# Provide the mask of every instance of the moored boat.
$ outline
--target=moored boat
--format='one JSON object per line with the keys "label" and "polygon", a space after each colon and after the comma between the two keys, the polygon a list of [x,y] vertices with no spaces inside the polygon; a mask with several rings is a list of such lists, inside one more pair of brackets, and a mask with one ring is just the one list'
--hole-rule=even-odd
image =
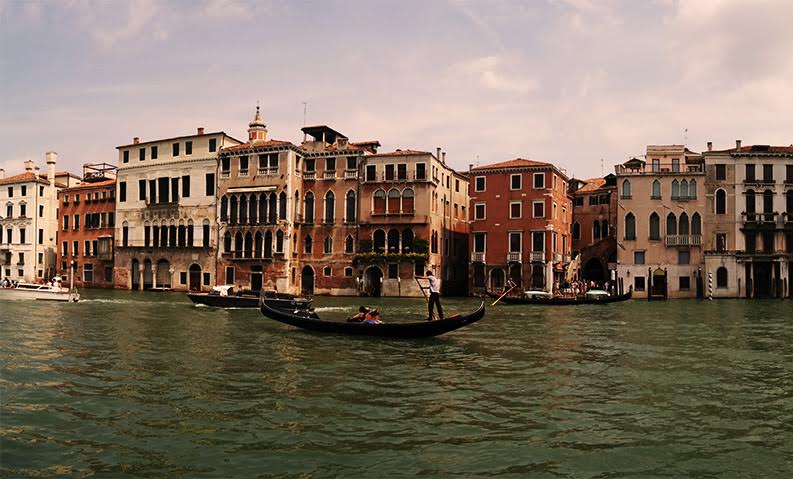
{"label": "moored boat", "polygon": [[[570,297],[564,296],[542,295],[526,295],[506,296],[501,299],[500,303],[511,305],[574,305],[597,304],[607,304],[625,301],[631,299],[632,295],[632,287],[627,293],[620,295],[609,295],[606,291],[596,290],[592,290],[581,296]],[[498,298],[502,295],[487,291],[487,295],[494,298]]]}
{"label": "moored boat", "polygon": [[[208,293],[187,293],[188,298],[196,304],[200,304],[208,306],[226,308],[259,308],[260,293],[255,291],[245,290],[235,291],[235,285],[220,285],[212,288],[212,291]],[[271,291],[264,291],[264,300],[273,307],[277,309],[298,310],[306,310],[310,308],[311,300],[293,295],[284,293],[279,293]]]}
{"label": "moored boat", "polygon": [[404,323],[395,323],[369,324],[358,322],[329,321],[320,319],[315,313],[301,312],[292,312],[273,308],[263,298],[260,307],[263,315],[276,321],[300,328],[315,331],[351,335],[373,336],[383,338],[408,339],[434,337],[458,329],[473,323],[483,318],[485,314],[484,302],[473,312],[466,315],[455,315],[439,320]]}
{"label": "moored boat", "polygon": [[60,284],[60,277],[55,277],[52,283],[39,284],[25,283],[16,283],[10,287],[6,287],[0,288],[0,300],[43,300],[52,301],[75,302],[79,301],[80,296],[76,289],[64,288],[57,285]]}

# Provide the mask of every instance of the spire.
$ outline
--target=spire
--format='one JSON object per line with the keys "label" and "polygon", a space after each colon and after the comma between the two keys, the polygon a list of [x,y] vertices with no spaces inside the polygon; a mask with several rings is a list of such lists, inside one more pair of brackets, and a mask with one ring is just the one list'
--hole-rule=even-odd
{"label": "spire", "polygon": [[250,143],[261,142],[266,141],[267,130],[265,125],[261,118],[260,107],[257,100],[256,112],[253,120],[249,124],[248,135]]}

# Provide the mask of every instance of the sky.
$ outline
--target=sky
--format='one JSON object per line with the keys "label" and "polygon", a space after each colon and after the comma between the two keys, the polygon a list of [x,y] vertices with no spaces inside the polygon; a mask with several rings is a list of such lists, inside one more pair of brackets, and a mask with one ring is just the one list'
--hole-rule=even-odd
{"label": "sky", "polygon": [[457,170],[521,157],[553,163],[570,175],[583,179],[613,172],[613,165],[643,154],[647,144],[684,144],[699,152],[712,140],[716,149],[731,148],[738,138],[745,144],[793,145],[793,1],[672,0],[593,0],[471,1],[413,0],[332,1],[153,0],[47,1],[0,0],[0,161],[8,176],[23,171],[23,161],[33,158],[43,169],[45,151],[59,152],[59,167],[80,174],[82,163],[117,162],[116,146],[129,144],[136,135],[143,141],[193,134],[199,126],[243,139],[258,101],[271,138],[299,142],[305,124],[327,124],[355,141],[378,139],[384,152],[399,148],[447,152],[447,162]]}

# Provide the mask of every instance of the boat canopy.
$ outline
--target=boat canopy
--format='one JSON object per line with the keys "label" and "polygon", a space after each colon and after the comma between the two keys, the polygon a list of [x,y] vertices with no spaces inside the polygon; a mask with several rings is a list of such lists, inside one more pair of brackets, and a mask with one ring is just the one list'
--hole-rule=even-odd
{"label": "boat canopy", "polygon": [[527,298],[549,298],[553,296],[552,294],[546,291],[538,290],[532,290],[528,291],[524,291],[524,297]]}

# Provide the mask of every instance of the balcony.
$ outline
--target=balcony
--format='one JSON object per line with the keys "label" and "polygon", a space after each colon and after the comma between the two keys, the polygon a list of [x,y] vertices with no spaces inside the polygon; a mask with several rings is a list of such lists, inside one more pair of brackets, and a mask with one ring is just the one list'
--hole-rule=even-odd
{"label": "balcony", "polygon": [[326,180],[335,180],[336,178],[336,171],[325,171],[323,175],[323,179]]}
{"label": "balcony", "polygon": [[530,254],[530,258],[531,262],[544,262],[545,260],[545,252],[543,251],[532,251]]}
{"label": "balcony", "polygon": [[358,171],[356,170],[345,170],[344,175],[344,179],[358,179]]}
{"label": "balcony", "polygon": [[702,236],[700,235],[666,235],[665,240],[666,246],[701,246]]}
{"label": "balcony", "polygon": [[278,174],[278,168],[276,167],[259,167],[257,171],[257,175],[260,176],[277,176]]}
{"label": "balcony", "polygon": [[220,178],[229,178],[230,176],[230,171],[221,171],[220,174]]}
{"label": "balcony", "polygon": [[485,261],[486,255],[485,257],[485,252],[473,252],[471,256],[471,262],[479,262],[484,263]]}
{"label": "balcony", "polygon": [[775,180],[772,178],[765,178],[761,179],[755,178],[747,178],[743,180],[744,186],[751,186],[755,185],[760,186],[772,186],[775,184]]}
{"label": "balcony", "polygon": [[521,263],[522,259],[522,253],[520,252],[508,252],[507,255],[507,262],[512,263],[512,262]]}
{"label": "balcony", "polygon": [[310,171],[312,172],[304,172],[303,175],[303,179],[306,180],[316,180],[316,172],[314,171]]}
{"label": "balcony", "polygon": [[241,177],[248,177],[249,175],[249,170],[247,169],[243,169],[245,170],[239,170],[238,176]]}
{"label": "balcony", "polygon": [[774,227],[778,217],[780,217],[780,212],[766,212],[762,213],[750,212],[741,212],[741,219],[742,227],[756,227],[765,228]]}

